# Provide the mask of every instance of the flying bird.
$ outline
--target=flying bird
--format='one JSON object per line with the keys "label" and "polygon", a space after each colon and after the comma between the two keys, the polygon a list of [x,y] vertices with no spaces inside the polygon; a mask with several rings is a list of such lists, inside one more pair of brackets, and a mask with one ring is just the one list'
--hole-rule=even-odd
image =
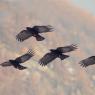
{"label": "flying bird", "polygon": [[4,67],[8,66],[12,66],[17,69],[22,70],[27,68],[27,67],[20,65],[20,64],[25,62],[31,58],[34,54],[32,50],[27,50],[29,51],[25,54],[19,57],[18,57],[14,60],[10,60],[1,64],[0,65]]}
{"label": "flying bird", "polygon": [[95,56],[90,56],[92,57],[89,57],[79,62],[79,64],[83,67],[87,67],[91,65],[94,65],[95,63]]}
{"label": "flying bird", "polygon": [[46,54],[39,60],[39,64],[43,66],[44,66],[53,61],[54,59],[59,58],[62,60],[64,60],[64,59],[69,57],[69,55],[65,55],[64,53],[70,52],[75,50],[76,48],[77,50],[77,46],[72,44],[73,45],[69,45],[64,47],[59,47],[56,49],[50,49],[50,52]]}
{"label": "flying bird", "polygon": [[40,33],[52,32],[53,31],[53,27],[49,25],[45,26],[33,26],[32,28],[30,27],[26,27],[26,30],[22,30],[19,34],[16,35],[16,39],[21,42],[22,42],[27,39],[33,36],[34,37],[35,37],[37,41],[41,41],[45,39],[45,38],[40,35]]}

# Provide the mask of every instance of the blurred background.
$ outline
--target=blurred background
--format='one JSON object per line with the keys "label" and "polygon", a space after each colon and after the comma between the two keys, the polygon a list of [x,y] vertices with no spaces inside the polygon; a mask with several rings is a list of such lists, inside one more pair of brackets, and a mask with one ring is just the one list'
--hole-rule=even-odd
{"label": "blurred background", "polygon": [[[33,49],[35,52],[35,56],[30,60],[23,64],[23,65],[28,67],[28,69],[24,70],[21,71],[11,67],[5,67],[7,68],[0,67],[0,95],[95,95],[95,65],[87,67],[86,69],[81,67],[80,68],[79,61],[95,54],[94,49],[95,51],[95,43],[94,45],[95,39],[95,1],[93,0],[0,0],[0,63],[4,62],[10,59],[14,59],[19,56],[27,52],[28,49]],[[66,46],[71,44],[75,44],[79,45],[77,50],[67,54],[71,55],[70,56],[70,57],[61,62],[60,59],[57,59],[52,62],[45,67],[41,67],[38,63],[38,61],[45,53],[49,52],[49,49],[54,48],[61,46]],[[31,27],[35,25],[52,25],[54,28],[54,32],[50,33],[42,34],[46,39],[43,41],[37,42],[34,38],[30,38],[27,40],[21,43],[17,41],[15,36],[22,30],[28,27],[26,26]]]}

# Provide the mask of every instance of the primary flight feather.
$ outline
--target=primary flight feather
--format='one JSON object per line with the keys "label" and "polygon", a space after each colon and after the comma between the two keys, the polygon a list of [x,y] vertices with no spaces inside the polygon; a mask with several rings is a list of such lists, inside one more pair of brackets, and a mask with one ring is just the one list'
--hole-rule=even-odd
{"label": "primary flight feather", "polygon": [[95,63],[95,56],[90,56],[92,57],[89,57],[79,62],[79,64],[83,67],[87,67],[91,65],[94,65]]}

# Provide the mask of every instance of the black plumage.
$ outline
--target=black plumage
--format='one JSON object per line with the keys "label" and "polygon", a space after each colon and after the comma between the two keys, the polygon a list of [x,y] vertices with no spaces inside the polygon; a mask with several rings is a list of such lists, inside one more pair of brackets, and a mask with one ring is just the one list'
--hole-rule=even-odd
{"label": "black plumage", "polygon": [[54,60],[54,59],[59,58],[62,60],[64,60],[64,59],[69,57],[69,55],[65,55],[62,53],[65,53],[73,51],[78,48],[76,47],[78,46],[71,44],[73,45],[71,45],[64,47],[59,47],[56,49],[51,49],[49,53],[45,54],[39,61],[39,64],[43,66],[47,65],[49,63]]}
{"label": "black plumage", "polygon": [[89,57],[79,62],[79,64],[83,67],[87,67],[91,65],[94,65],[95,63],[95,56],[90,56],[92,57]]}
{"label": "black plumage", "polygon": [[0,65],[4,67],[8,66],[12,66],[17,69],[22,70],[27,68],[27,67],[20,65],[20,64],[25,62],[29,60],[34,54],[32,50],[29,50],[27,53],[19,57],[18,57],[14,60],[10,60],[1,64]]}
{"label": "black plumage", "polygon": [[53,27],[49,25],[45,26],[35,26],[31,28],[32,27],[26,27],[26,30],[21,31],[20,33],[16,35],[16,39],[21,42],[22,42],[27,39],[33,36],[34,37],[35,37],[37,41],[41,41],[45,39],[45,38],[40,35],[40,33],[44,33],[53,31]]}

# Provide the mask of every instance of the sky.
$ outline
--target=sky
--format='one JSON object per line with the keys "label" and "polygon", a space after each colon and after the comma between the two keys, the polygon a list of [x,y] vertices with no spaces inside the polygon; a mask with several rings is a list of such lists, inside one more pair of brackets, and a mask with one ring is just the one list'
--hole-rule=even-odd
{"label": "sky", "polygon": [[88,11],[93,15],[95,15],[95,0],[71,0],[73,4],[77,5],[78,7],[82,8],[87,11]]}

